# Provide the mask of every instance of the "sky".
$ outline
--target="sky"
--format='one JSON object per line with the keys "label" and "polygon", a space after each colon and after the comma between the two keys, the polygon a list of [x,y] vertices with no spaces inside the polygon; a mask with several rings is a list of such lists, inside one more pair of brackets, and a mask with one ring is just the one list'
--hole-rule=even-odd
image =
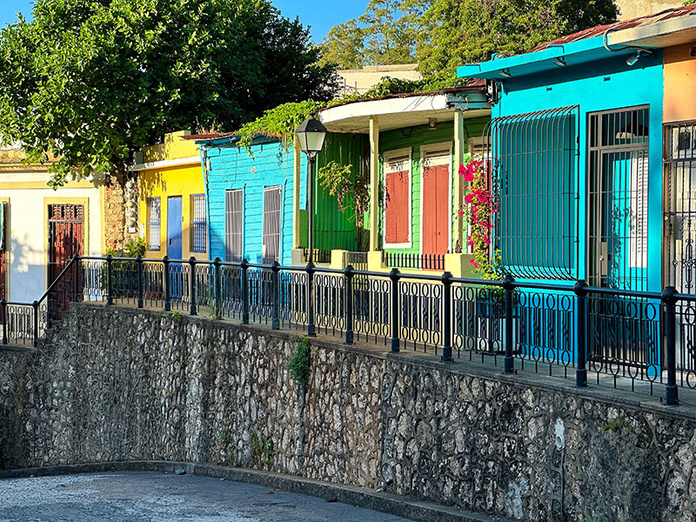
{"label": "sky", "polygon": [[[271,0],[284,16],[293,19],[298,16],[303,25],[309,25],[313,41],[318,44],[333,26],[359,16],[364,13],[369,0]],[[16,12],[20,12],[26,17],[30,16],[33,0],[0,0],[0,28],[17,20]]]}

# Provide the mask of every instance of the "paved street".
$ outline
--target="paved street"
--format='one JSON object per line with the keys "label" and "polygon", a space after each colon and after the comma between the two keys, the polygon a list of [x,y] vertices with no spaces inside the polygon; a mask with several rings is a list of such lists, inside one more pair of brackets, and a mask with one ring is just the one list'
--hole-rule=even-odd
{"label": "paved street", "polygon": [[161,522],[196,520],[202,522],[307,521],[339,520],[343,522],[359,521],[392,522],[406,519],[304,495],[270,490],[265,487],[198,476],[139,472],[119,472],[94,474],[0,480],[0,522],[19,521],[44,522],[138,521]]}

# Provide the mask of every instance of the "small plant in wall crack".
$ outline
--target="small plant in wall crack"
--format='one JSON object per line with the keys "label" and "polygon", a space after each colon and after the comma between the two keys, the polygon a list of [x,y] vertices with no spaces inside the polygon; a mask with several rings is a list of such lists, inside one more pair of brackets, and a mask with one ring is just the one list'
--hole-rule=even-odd
{"label": "small plant in wall crack", "polygon": [[274,454],[274,445],[272,440],[261,437],[254,434],[251,436],[250,445],[252,456],[265,466],[271,466]]}
{"label": "small plant in wall crack", "polygon": [[183,317],[182,314],[178,311],[175,310],[171,312],[172,319],[175,323],[179,323],[181,322]]}
{"label": "small plant in wall crack", "polygon": [[311,372],[311,347],[309,341],[305,336],[296,343],[296,344],[292,354],[287,364],[287,368],[290,376],[297,384],[304,386],[308,384]]}

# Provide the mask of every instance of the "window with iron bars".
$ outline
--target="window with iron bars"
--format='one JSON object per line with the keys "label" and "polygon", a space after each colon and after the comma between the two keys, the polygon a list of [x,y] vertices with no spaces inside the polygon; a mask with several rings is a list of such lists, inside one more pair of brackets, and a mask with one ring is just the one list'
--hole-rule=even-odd
{"label": "window with iron bars", "polygon": [[206,235],[207,227],[205,203],[205,198],[204,194],[195,194],[190,197],[191,210],[190,229],[190,252],[206,253]]}
{"label": "window with iron bars", "polygon": [[488,164],[490,169],[493,195],[498,204],[494,217],[494,248],[499,251],[502,264],[506,272],[516,277],[562,280],[576,279],[578,262],[577,233],[579,212],[578,193],[578,172],[579,168],[578,141],[579,129],[578,106],[573,106],[493,119],[489,125],[488,140],[489,145]]}
{"label": "window with iron bars", "polygon": [[147,199],[147,248],[151,251],[159,251],[161,247],[161,201],[159,197],[151,197]]}
{"label": "window with iron bars", "polygon": [[680,292],[696,294],[696,121],[666,124],[664,130],[665,194],[666,255],[664,262],[664,277],[665,285],[675,286]]}

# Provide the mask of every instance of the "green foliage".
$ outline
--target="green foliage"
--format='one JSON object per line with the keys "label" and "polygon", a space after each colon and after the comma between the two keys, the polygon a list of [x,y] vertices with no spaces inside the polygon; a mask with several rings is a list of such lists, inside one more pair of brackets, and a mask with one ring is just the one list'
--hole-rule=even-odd
{"label": "green foliage", "polygon": [[116,257],[126,257],[135,258],[138,256],[144,256],[146,251],[146,243],[145,238],[138,238],[136,241],[130,240],[124,245],[124,249],[119,249],[117,250],[112,247],[107,248],[107,254]]}
{"label": "green foliage", "polygon": [[463,84],[463,80],[456,78],[455,73],[444,73],[430,76],[421,80],[405,80],[386,77],[372,88],[362,95],[354,94],[331,100],[327,102],[308,100],[283,104],[268,110],[260,117],[243,125],[236,133],[239,138],[238,145],[250,151],[253,140],[258,136],[273,136],[281,139],[286,148],[293,142],[293,137],[296,129],[300,123],[310,116],[315,115],[323,108],[331,107],[349,102],[379,98],[390,95],[424,92],[435,92],[445,88]]}
{"label": "green foliage", "polygon": [[31,23],[20,17],[18,22],[3,29],[0,38],[0,134],[4,143],[21,142],[26,147],[27,161],[40,162],[58,158],[51,168],[53,186],[61,185],[71,177],[84,178],[100,172],[123,174],[134,150],[162,139],[164,133],[183,128],[207,129],[214,126],[233,129],[282,103],[314,98],[320,100],[330,99],[337,85],[331,66],[318,66],[319,49],[309,44],[309,31],[298,22],[283,18],[268,0],[36,0]]}
{"label": "green foliage", "polygon": [[179,311],[175,310],[171,312],[172,319],[173,321],[178,324],[179,322],[180,324],[183,318],[182,314]]}
{"label": "green foliage", "polygon": [[364,228],[364,216],[368,208],[370,197],[367,172],[351,165],[342,165],[332,161],[318,170],[317,177],[321,186],[332,196],[337,200],[339,211],[344,212],[350,211],[353,222],[360,228]]}
{"label": "green foliage", "polygon": [[290,376],[298,385],[305,386],[308,384],[311,373],[311,348],[307,338],[305,337],[298,341],[288,362],[287,367]]}
{"label": "green foliage", "polygon": [[624,416],[620,415],[615,418],[615,419],[605,422],[601,427],[603,431],[609,431],[613,432],[626,431],[633,433],[636,432],[634,428],[628,420]]}
{"label": "green foliage", "polygon": [[242,126],[238,133],[240,146],[249,149],[255,137],[262,135],[280,137],[286,147],[292,142],[292,138],[298,126],[311,115],[315,114],[324,104],[310,100],[300,102],[282,104],[267,111],[260,117]]}
{"label": "green foliage", "polygon": [[328,33],[321,45],[322,53],[322,63],[334,63],[345,69],[359,68],[368,65],[404,64],[415,63],[415,52],[419,32],[422,28],[421,20],[432,0],[371,0],[364,14],[357,18],[336,26]]}
{"label": "green foliage", "polygon": [[589,27],[615,22],[618,10],[612,0],[497,0],[493,2],[486,0],[434,0],[423,21],[430,29],[423,33],[418,45],[417,56],[421,72],[427,74],[438,71],[453,70],[460,65],[488,60],[494,53],[515,54],[528,51],[540,44],[564,35],[573,33]]}
{"label": "green foliage", "polygon": [[425,75],[446,71],[454,72],[457,66],[467,63],[485,61],[495,53],[513,54],[527,51],[542,43],[593,26],[616,21],[617,9],[612,0],[372,0],[364,15],[334,27],[321,44],[323,63],[334,63],[343,68],[355,68],[364,66],[418,62],[420,71]]}
{"label": "green foliage", "polygon": [[265,439],[255,434],[253,434],[250,439],[250,447],[252,454],[252,456],[265,466],[271,466],[274,454],[274,442],[270,439]]}

